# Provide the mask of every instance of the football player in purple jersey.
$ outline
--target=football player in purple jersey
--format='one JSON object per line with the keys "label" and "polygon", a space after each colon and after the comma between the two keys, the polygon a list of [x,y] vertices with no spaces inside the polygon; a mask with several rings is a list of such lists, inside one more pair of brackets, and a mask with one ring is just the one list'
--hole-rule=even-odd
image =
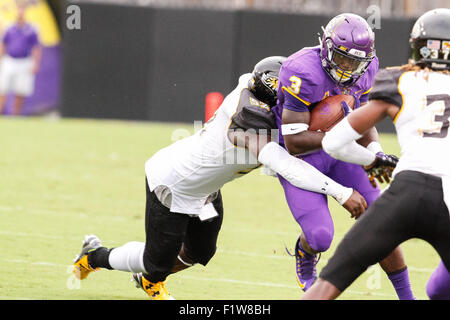
{"label": "football player in purple jersey", "polygon": [[410,39],[411,55],[409,63],[405,65],[383,69],[377,74],[368,104],[347,117],[326,134],[322,142],[323,149],[331,155],[346,158],[341,154],[342,146],[359,138],[361,134],[386,118],[391,119],[395,126],[399,144],[402,150],[402,155],[393,173],[394,181],[370,207],[345,236],[338,246],[335,252],[321,272],[319,279],[302,298],[306,300],[335,299],[350,286],[353,281],[370,266],[381,260],[398,245],[410,239],[421,239],[427,242],[441,258],[440,264],[430,277],[426,287],[427,294],[430,299],[450,300],[450,221],[449,217],[450,199],[450,154],[442,151],[450,148],[449,122],[450,110],[450,61],[449,57],[450,31],[450,9],[440,8],[429,11],[418,18],[412,30]]}
{"label": "football player in purple jersey", "polygon": [[[367,154],[353,153],[351,148],[346,152],[357,157],[352,161],[361,165],[336,160],[321,150],[321,141],[325,133],[309,131],[310,112],[314,105],[329,96],[344,94],[351,95],[355,98],[355,109],[368,102],[368,98],[379,64],[375,51],[375,36],[367,22],[358,15],[346,13],[334,17],[323,30],[320,46],[304,48],[287,58],[283,64],[279,74],[278,95],[278,104],[274,109],[280,134],[279,141],[291,154],[296,155],[315,167],[324,174],[348,187],[353,188],[363,195],[369,205],[380,196],[380,190],[373,179],[369,180],[367,176],[374,178],[370,166],[376,156],[395,160],[393,156],[384,155],[375,127],[357,142],[367,148]],[[319,254],[330,247],[334,234],[334,227],[326,196],[297,188],[279,176],[289,208],[302,231],[295,245],[296,271],[299,285],[305,291],[313,284],[317,277],[316,266]],[[399,299],[414,299],[411,289],[408,272],[400,246],[380,263],[396,290]],[[352,111],[349,106],[345,106],[347,114]]]}

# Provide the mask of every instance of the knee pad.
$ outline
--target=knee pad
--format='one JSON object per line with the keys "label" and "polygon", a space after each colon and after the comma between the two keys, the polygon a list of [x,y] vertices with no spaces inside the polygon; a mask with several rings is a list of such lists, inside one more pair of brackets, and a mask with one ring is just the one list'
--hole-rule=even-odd
{"label": "knee pad", "polygon": [[306,239],[310,247],[315,251],[319,252],[323,252],[329,249],[330,246],[333,239],[333,230],[331,230],[325,227],[318,227],[311,230],[305,233]]}

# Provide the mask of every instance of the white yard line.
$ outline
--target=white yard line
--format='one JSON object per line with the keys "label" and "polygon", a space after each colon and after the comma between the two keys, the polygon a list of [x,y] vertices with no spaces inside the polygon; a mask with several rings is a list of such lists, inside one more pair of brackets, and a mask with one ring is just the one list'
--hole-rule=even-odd
{"label": "white yard line", "polygon": [[[40,234],[20,232],[15,232],[4,230],[0,230],[0,236],[3,235],[16,237],[39,238],[57,240],[65,240],[82,241],[82,237],[78,238],[70,238],[62,236],[44,234]],[[287,255],[266,254],[262,254],[237,250],[225,250],[219,248],[216,252],[231,255],[236,255],[248,257],[258,257],[266,259],[271,259],[284,260],[293,259],[293,257]],[[435,270],[432,268],[421,268],[409,265],[408,266],[408,270],[412,272],[423,273],[431,273]],[[328,260],[323,258],[319,261],[319,265],[325,265]],[[115,241],[107,241],[113,245],[120,245],[122,244]]]}
{"label": "white yard line", "polygon": [[[264,282],[248,281],[232,279],[224,278],[203,277],[191,276],[183,274],[180,274],[176,276],[183,279],[198,281],[203,281],[213,283],[230,283],[234,284],[258,287],[281,288],[286,288],[291,289],[300,290],[298,285],[294,285],[279,283]],[[44,266],[59,267],[67,269],[71,266],[69,265],[59,264],[48,262],[30,262],[25,260],[15,259],[3,259],[4,262],[11,263],[29,264],[35,266],[40,265]],[[376,292],[369,291],[365,292],[352,290],[346,290],[347,293],[355,295],[364,296],[369,296],[367,295],[382,297],[393,298],[397,298],[396,295],[380,293]],[[14,297],[0,296],[0,299],[30,300],[30,298],[18,297]]]}

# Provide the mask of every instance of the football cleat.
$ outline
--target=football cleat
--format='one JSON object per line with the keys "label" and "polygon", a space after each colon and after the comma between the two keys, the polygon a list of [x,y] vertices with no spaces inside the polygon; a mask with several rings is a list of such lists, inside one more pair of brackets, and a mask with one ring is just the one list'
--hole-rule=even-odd
{"label": "football cleat", "polygon": [[296,260],[296,269],[297,281],[301,289],[305,292],[312,286],[317,279],[317,275],[316,266],[320,258],[320,253],[318,259],[316,255],[312,255],[305,252],[300,248],[300,238],[296,241],[295,250],[295,254],[292,254],[286,249],[289,255],[295,256]]}
{"label": "football cleat", "polygon": [[136,273],[138,274],[132,273],[132,281],[134,281],[137,288],[140,288],[146,292],[152,300],[175,300],[168,292],[165,287],[164,282],[153,283],[147,280],[141,273]]}
{"label": "football cleat", "polygon": [[86,235],[83,241],[82,249],[79,255],[75,258],[73,266],[73,272],[78,280],[82,280],[86,278],[91,272],[101,270],[98,268],[93,268],[89,265],[88,260],[88,253],[101,247],[102,247],[101,241],[97,236],[93,235]]}

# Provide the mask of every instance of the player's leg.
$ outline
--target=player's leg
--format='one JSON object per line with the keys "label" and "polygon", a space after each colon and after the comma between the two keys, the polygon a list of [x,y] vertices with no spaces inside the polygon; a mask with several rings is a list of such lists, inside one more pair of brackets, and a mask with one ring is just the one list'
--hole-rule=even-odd
{"label": "player's leg", "polygon": [[283,178],[279,176],[279,179],[284,189],[286,200],[292,214],[297,223],[299,224],[302,230],[301,243],[300,242],[301,250],[311,255],[328,250],[331,244],[334,234],[334,227],[330,213],[327,204],[327,199],[325,195],[303,190],[293,186]]}
{"label": "player's leg", "polygon": [[[379,187],[375,188],[371,185],[367,176],[367,175],[361,166],[356,165],[339,161],[330,173],[330,177],[348,187],[352,187],[362,194],[366,200],[369,207],[375,200],[379,198],[381,192]],[[401,248],[397,246],[389,255],[379,262],[380,267],[384,270],[396,291],[397,294],[400,300],[412,300],[414,297],[411,288],[408,270],[403,255]]]}
{"label": "player's leg", "polygon": [[164,282],[171,273],[180,251],[184,240],[189,222],[193,218],[185,214],[173,213],[158,200],[154,192],[150,192],[147,184],[147,196],[145,226],[146,232],[146,242],[143,257],[144,265],[146,272],[141,275],[134,275],[134,278],[149,295],[153,299],[159,299],[160,294],[162,299],[171,299],[164,286]]}
{"label": "player's leg", "polygon": [[0,94],[0,115],[4,113],[3,112],[5,105],[6,99],[6,95],[1,93]]}
{"label": "player's leg", "polygon": [[[281,176],[278,176],[284,191],[287,203],[294,218],[302,229],[303,235],[301,245],[304,244],[309,254],[313,254],[326,251],[330,247],[334,234],[334,226],[328,206],[327,196],[323,194],[312,192],[298,188],[294,186]],[[318,152],[302,157],[302,159],[323,173],[327,174],[330,166],[334,160],[323,152]]]}
{"label": "player's leg", "polygon": [[428,296],[431,300],[450,300],[450,273],[443,263],[441,260],[436,270],[432,274],[428,282],[426,287],[426,291]]}
{"label": "player's leg", "polygon": [[32,71],[32,65],[33,65],[31,60],[29,60],[18,63],[15,77],[13,83],[13,91],[15,94],[13,105],[13,115],[21,115],[25,99],[30,96],[31,96],[34,90],[35,81],[35,77]]}
{"label": "player's leg", "polygon": [[74,262],[74,273],[80,279],[85,279],[88,274],[101,268],[133,272],[135,281],[154,299],[171,299],[164,286],[165,279],[171,272],[183,242],[190,218],[188,215],[173,213],[159,201],[154,192],[150,192],[146,181],[146,216],[145,220],[146,236],[146,242],[130,242],[120,247],[110,249],[103,247],[100,240],[95,236],[87,236],[83,244],[82,250]]}
{"label": "player's leg", "polygon": [[[294,218],[302,229],[302,233],[298,239],[295,246],[296,267],[297,279],[301,288],[305,291],[310,287],[317,277],[316,273],[317,253],[324,252],[330,247],[334,234],[334,225],[328,208],[327,199],[325,195],[304,190],[297,188],[279,175],[279,178],[284,190],[287,203]],[[320,155],[311,155],[304,158],[305,162],[308,157],[308,162],[320,170],[324,170],[324,162],[320,160]]]}
{"label": "player's leg", "polygon": [[394,181],[391,187],[375,202],[366,211],[352,227],[338,246],[334,254],[322,271],[320,275],[321,280],[306,293],[303,299],[318,299],[335,298],[343,291],[370,266],[385,258],[390,253],[401,243],[416,236],[410,220],[414,221],[414,214],[419,202],[420,196],[411,192],[404,192],[405,186],[409,183],[401,183]]}
{"label": "player's leg", "polygon": [[[440,181],[438,179],[434,186],[427,189],[428,193],[427,198],[431,199],[422,210],[424,214],[418,220],[418,224],[429,227],[424,227],[419,229],[419,237],[430,243],[440,256],[441,260],[438,266],[431,276],[427,284],[426,291],[429,299],[450,300],[450,228],[449,209],[442,197],[443,192]],[[428,178],[436,180],[438,178]]]}
{"label": "player's leg", "polygon": [[18,116],[19,115],[22,113],[23,104],[24,104],[25,97],[20,95],[16,95],[14,98],[13,105],[13,114]]}
{"label": "player's leg", "polygon": [[222,225],[223,217],[223,205],[220,190],[212,203],[218,215],[210,220],[202,221],[199,219],[190,219],[182,249],[179,254],[177,261],[172,272],[178,272],[191,266],[198,263],[205,267],[216,252],[218,236]]}

